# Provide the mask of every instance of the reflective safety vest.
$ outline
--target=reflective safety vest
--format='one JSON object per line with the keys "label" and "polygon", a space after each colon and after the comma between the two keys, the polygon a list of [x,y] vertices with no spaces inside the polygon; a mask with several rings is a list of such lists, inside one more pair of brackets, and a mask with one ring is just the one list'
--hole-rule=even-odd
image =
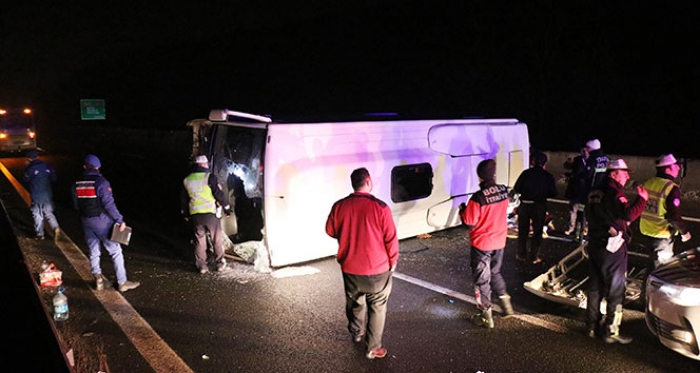
{"label": "reflective safety vest", "polygon": [[184,180],[184,185],[189,196],[189,215],[210,213],[214,214],[216,211],[216,201],[211,189],[208,184],[210,172],[195,172],[187,176]]}
{"label": "reflective safety vest", "polygon": [[640,220],[640,229],[641,233],[649,237],[662,238],[671,238],[670,224],[666,218],[667,209],[666,208],[666,199],[671,190],[677,184],[671,180],[658,177],[653,177],[645,182],[644,187],[648,190],[649,198],[646,204]]}

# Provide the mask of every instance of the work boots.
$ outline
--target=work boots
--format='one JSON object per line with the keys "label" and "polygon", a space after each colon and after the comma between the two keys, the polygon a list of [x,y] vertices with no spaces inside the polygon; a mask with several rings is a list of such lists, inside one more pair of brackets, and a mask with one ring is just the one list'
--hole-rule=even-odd
{"label": "work boots", "polygon": [[98,292],[104,290],[105,286],[109,286],[107,278],[102,274],[96,274],[95,276],[94,274],[95,280],[95,288]]}
{"label": "work boots", "polygon": [[489,328],[490,329],[495,327],[492,315],[492,310],[490,307],[487,309],[482,311],[478,314],[476,314],[471,317],[471,321],[478,326]]}
{"label": "work boots", "polygon": [[503,294],[505,295],[500,295],[499,297],[503,311],[504,316],[510,316],[514,315],[514,311],[511,302],[511,298],[509,294]]}

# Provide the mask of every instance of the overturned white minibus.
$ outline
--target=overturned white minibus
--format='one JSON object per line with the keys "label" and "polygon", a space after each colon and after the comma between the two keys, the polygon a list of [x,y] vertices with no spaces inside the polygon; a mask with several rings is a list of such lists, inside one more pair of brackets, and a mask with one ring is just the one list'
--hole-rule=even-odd
{"label": "overturned white minibus", "polygon": [[208,120],[200,119],[187,122],[193,129],[193,155],[204,154],[209,157],[212,170],[218,177],[234,208],[234,214],[221,220],[225,231],[233,243],[258,241],[268,248],[270,266],[278,267],[336,255],[337,243],[325,234],[325,223],[333,203],[351,193],[350,173],[357,168],[366,166],[373,178],[373,194],[388,203],[392,210],[400,239],[440,230],[459,225],[458,206],[478,190],[477,163],[488,158],[495,158],[497,165],[496,182],[511,187],[522,171],[528,167],[529,140],[526,124],[514,119],[399,120],[394,117],[368,117],[356,121],[280,122],[267,117],[225,110],[211,110]]}

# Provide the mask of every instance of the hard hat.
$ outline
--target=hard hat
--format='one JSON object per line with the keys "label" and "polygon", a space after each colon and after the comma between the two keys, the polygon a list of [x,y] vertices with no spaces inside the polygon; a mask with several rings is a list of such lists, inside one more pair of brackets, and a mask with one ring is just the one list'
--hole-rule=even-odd
{"label": "hard hat", "polygon": [[200,155],[195,158],[195,163],[208,164],[208,160],[206,156],[204,155]]}
{"label": "hard hat", "polygon": [[622,170],[629,171],[629,169],[624,159],[619,159],[612,160],[608,163],[607,168],[608,171]]}
{"label": "hard hat", "polygon": [[101,163],[98,157],[92,154],[88,154],[85,158],[85,159],[84,163],[90,165],[95,166],[93,167],[99,168],[101,167]]}
{"label": "hard hat", "polygon": [[656,159],[655,162],[656,167],[664,167],[672,165],[672,164],[676,164],[677,162],[676,158],[671,154],[665,154]]}

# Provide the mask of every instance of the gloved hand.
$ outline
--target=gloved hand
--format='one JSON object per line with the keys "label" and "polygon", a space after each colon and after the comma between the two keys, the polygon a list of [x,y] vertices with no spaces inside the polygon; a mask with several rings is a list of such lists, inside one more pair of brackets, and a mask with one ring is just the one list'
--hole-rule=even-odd
{"label": "gloved hand", "polygon": [[466,208],[466,203],[462,202],[463,203],[460,203],[459,207],[459,211],[460,213],[464,212],[464,211]]}
{"label": "gloved hand", "polygon": [[685,234],[681,235],[681,240],[682,242],[686,242],[690,240],[691,239],[691,235],[690,232],[686,232]]}
{"label": "gloved hand", "polygon": [[231,207],[228,207],[223,210],[224,214],[226,217],[230,217],[232,213],[231,209],[229,208]]}

